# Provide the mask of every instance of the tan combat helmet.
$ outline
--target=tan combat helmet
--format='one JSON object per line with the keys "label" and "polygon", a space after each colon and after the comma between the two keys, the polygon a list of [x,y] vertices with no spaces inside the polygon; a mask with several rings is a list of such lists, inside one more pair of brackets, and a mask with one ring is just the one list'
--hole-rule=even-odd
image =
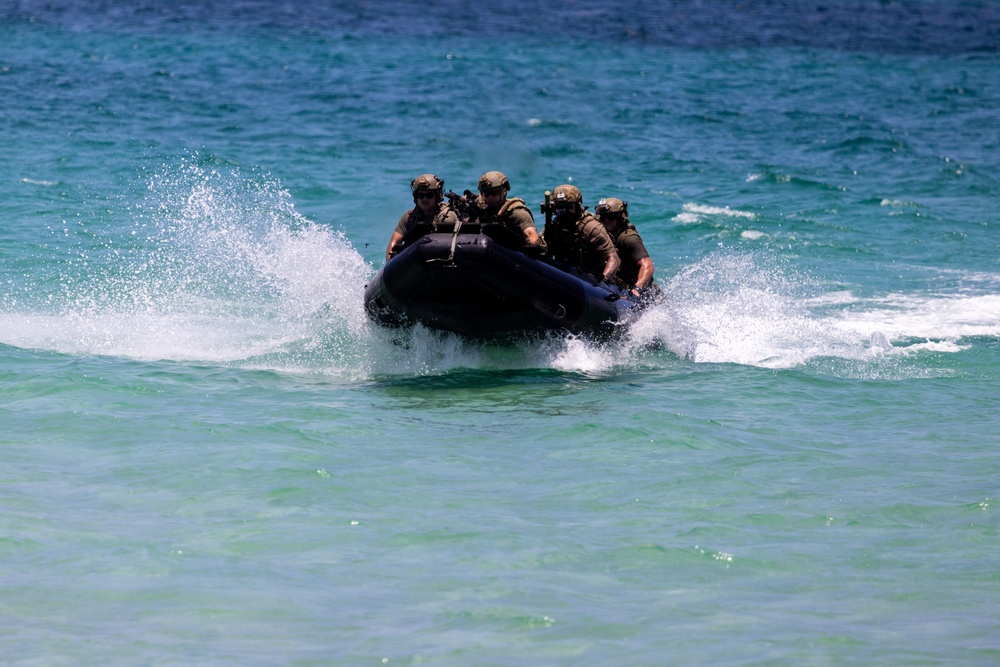
{"label": "tan combat helmet", "polygon": [[582,193],[577,187],[568,184],[564,184],[556,187],[552,194],[552,201],[554,205],[558,207],[567,204],[575,204],[577,208],[582,207]]}
{"label": "tan combat helmet", "polygon": [[411,189],[414,193],[421,190],[443,190],[444,184],[443,180],[433,174],[423,174],[411,181]]}
{"label": "tan combat helmet", "polygon": [[411,181],[411,189],[413,196],[414,202],[416,202],[418,192],[425,191],[436,192],[438,201],[443,200],[443,195],[444,181],[434,174],[423,174]]}
{"label": "tan combat helmet", "polygon": [[510,191],[510,185],[506,175],[498,171],[490,171],[483,174],[478,181],[478,190],[482,193],[495,188],[503,188],[505,193]]}
{"label": "tan combat helmet", "polygon": [[595,209],[596,216],[600,218],[623,218],[627,219],[628,213],[628,203],[618,198],[610,197],[600,199]]}

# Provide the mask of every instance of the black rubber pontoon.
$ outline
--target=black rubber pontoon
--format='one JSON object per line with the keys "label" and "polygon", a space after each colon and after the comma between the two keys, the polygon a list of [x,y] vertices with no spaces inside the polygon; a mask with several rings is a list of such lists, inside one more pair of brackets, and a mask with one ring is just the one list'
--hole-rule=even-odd
{"label": "black rubber pontoon", "polygon": [[481,338],[501,337],[519,333],[561,331],[607,338],[622,324],[634,317],[640,305],[623,290],[579,271],[544,258],[524,245],[521,237],[500,226],[465,222],[457,232],[449,228],[418,228],[404,239],[404,248],[383,267],[365,288],[365,307],[372,320],[387,326],[402,326],[419,322],[429,327]]}

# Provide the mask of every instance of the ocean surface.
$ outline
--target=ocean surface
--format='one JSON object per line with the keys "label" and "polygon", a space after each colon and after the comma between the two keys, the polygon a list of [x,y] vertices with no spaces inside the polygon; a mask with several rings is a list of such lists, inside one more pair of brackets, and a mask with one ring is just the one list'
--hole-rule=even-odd
{"label": "ocean surface", "polygon": [[[566,1],[513,0],[484,7],[456,0],[352,2],[1,0],[0,25],[0,663],[8,665],[997,665],[1000,655],[1000,4],[995,0]],[[667,298],[611,343],[559,336],[486,344],[419,328],[385,331],[367,321],[361,300],[419,173],[434,172],[459,193],[496,168],[535,209],[546,189],[573,182],[591,207],[604,195],[626,199]]]}

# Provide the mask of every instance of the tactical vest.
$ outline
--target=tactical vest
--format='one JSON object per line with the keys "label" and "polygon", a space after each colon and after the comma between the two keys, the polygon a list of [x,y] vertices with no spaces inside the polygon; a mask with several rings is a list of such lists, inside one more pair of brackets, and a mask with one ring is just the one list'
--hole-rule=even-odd
{"label": "tactical vest", "polygon": [[[547,241],[550,251],[560,259],[588,271],[587,260],[591,252],[584,235],[584,229],[590,221],[600,224],[590,211],[584,211],[581,217],[570,226],[562,225],[554,226],[552,231],[557,232],[550,235],[546,229]],[[599,268],[598,274],[602,273]]]}
{"label": "tactical vest", "polygon": [[409,214],[408,225],[411,230],[418,224],[429,224],[436,228],[436,226],[444,221],[451,209],[447,203],[441,202],[436,213],[428,220],[423,214],[422,210],[417,206],[412,209]]}
{"label": "tactical vest", "polygon": [[513,221],[511,215],[514,211],[521,210],[526,210],[530,213],[530,209],[522,199],[514,197],[506,200],[496,214],[481,214],[480,221],[484,223],[499,223],[512,230],[520,233],[522,231],[515,225],[512,226]]}
{"label": "tactical vest", "polygon": [[530,209],[521,198],[511,198],[506,200],[504,204],[497,213],[497,218],[503,222],[508,213],[512,213],[516,210],[528,210],[530,214]]}

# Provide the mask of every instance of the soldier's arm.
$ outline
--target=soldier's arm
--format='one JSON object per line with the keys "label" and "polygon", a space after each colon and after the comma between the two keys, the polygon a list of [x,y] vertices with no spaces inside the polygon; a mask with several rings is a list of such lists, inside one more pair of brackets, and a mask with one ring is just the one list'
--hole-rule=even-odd
{"label": "soldier's arm", "polygon": [[602,224],[595,220],[588,235],[588,239],[595,247],[605,260],[605,264],[602,274],[602,278],[607,282],[611,280],[617,272],[621,262],[612,240],[609,234]]}
{"label": "soldier's arm", "polygon": [[541,238],[534,226],[524,228],[524,233],[526,237],[527,243],[528,246],[535,247],[539,245],[541,241]]}
{"label": "soldier's arm", "polygon": [[647,287],[652,279],[654,271],[654,265],[650,257],[648,256],[638,261],[639,266],[638,277],[636,281],[635,288],[640,289]]}
{"label": "soldier's arm", "polygon": [[403,238],[403,234],[394,231],[387,247],[385,257],[385,261],[388,262],[391,257],[395,254],[395,247],[401,242]]}
{"label": "soldier's arm", "polygon": [[602,275],[604,281],[609,282],[617,272],[620,265],[620,259],[612,246],[612,254],[606,257],[606,263]]}
{"label": "soldier's arm", "polygon": [[402,240],[407,232],[410,231],[410,212],[408,211],[402,215],[395,228],[386,250],[385,261],[387,262],[396,252],[395,248]]}
{"label": "soldier's arm", "polygon": [[526,238],[527,246],[535,247],[540,244],[541,238],[535,226],[533,217],[528,209],[519,209],[513,213],[513,216]]}

